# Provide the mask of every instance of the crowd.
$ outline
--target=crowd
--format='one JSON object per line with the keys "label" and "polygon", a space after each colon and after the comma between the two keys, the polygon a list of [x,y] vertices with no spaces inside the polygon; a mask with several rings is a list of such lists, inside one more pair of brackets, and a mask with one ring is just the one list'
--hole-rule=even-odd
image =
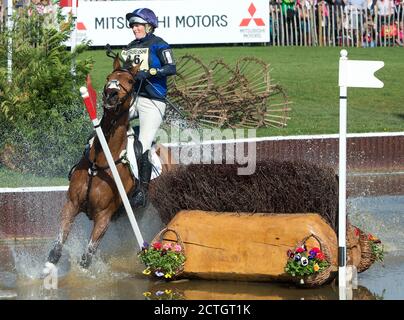
{"label": "crowd", "polygon": [[404,5],[404,0],[270,0],[270,10],[269,19],[271,39],[271,44],[283,46],[285,45],[350,46],[366,47],[403,45]]}

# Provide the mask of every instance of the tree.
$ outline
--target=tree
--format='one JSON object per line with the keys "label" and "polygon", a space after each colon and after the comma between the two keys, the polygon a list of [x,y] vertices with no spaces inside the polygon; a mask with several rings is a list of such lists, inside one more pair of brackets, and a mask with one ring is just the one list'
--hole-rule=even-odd
{"label": "tree", "polygon": [[[84,83],[86,76],[92,68],[92,58],[80,59],[79,54],[88,49],[89,43],[78,45],[72,53],[65,45],[73,29],[72,17],[65,19],[59,8],[54,12],[32,5],[18,9],[13,18],[14,26],[10,32],[2,28],[0,38],[0,163],[21,172],[28,172],[47,176],[64,175],[79,157],[90,129],[78,88]],[[13,37],[13,72],[12,83],[7,83],[7,37]],[[72,72],[72,61],[75,61],[75,72]]]}

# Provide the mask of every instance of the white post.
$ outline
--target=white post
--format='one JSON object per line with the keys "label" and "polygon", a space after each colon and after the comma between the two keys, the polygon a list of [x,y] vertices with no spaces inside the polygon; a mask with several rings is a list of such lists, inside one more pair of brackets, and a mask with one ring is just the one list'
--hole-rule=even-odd
{"label": "white post", "polygon": [[115,164],[104,135],[102,130],[100,126],[100,123],[96,116],[96,112],[95,107],[91,103],[87,88],[81,86],[80,91],[81,95],[83,98],[96,132],[107,160],[109,166],[121,197],[129,219],[133,230],[135,234],[139,247],[142,248],[144,241],[137,223],[126,193]]}
{"label": "white post", "polygon": [[[339,288],[339,292],[340,300],[346,300],[346,152],[347,148],[346,144],[347,136],[347,86],[340,86],[340,108],[339,139],[339,213],[338,252],[339,274],[338,272]],[[346,50],[341,50],[340,55],[340,69],[341,69],[343,62],[348,60],[347,55],[348,54]]]}
{"label": "white post", "polygon": [[[340,51],[339,72],[340,102],[340,123],[339,146],[339,216],[338,249],[339,281],[339,292],[341,300],[347,300],[347,287],[352,288],[352,277],[347,277],[346,258],[346,154],[347,148],[346,144],[347,136],[347,87],[372,88],[381,88],[385,85],[373,75],[375,72],[384,66],[384,61],[363,61],[353,60],[349,61],[347,57],[348,52],[344,49]],[[347,279],[351,282],[347,284]]]}
{"label": "white post", "polygon": [[77,10],[78,12],[77,4],[77,0],[72,0],[72,10],[73,24],[74,28],[71,37],[71,52],[73,52],[76,46],[77,42]]}
{"label": "white post", "polygon": [[[73,30],[71,36],[71,52],[74,52],[75,48],[77,44],[77,9],[78,11],[77,4],[78,4],[77,1],[79,0],[72,0],[72,8],[73,26]],[[75,69],[75,59],[72,60],[71,74],[74,75],[76,74]]]}
{"label": "white post", "polygon": [[7,30],[9,35],[8,35],[7,56],[7,80],[10,84],[12,81],[12,57],[13,53],[12,44],[12,38],[11,34],[13,27],[12,15],[13,13],[13,0],[8,0],[7,3]]}

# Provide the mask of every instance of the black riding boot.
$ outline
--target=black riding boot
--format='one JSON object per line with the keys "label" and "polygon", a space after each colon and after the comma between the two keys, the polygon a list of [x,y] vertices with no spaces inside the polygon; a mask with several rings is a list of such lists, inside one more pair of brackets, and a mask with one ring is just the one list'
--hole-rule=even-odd
{"label": "black riding boot", "polygon": [[139,180],[134,194],[131,200],[131,204],[133,208],[144,207],[147,205],[148,186],[151,178],[152,166],[151,162],[149,160],[149,155],[150,151],[148,150],[141,155],[138,162],[139,176]]}

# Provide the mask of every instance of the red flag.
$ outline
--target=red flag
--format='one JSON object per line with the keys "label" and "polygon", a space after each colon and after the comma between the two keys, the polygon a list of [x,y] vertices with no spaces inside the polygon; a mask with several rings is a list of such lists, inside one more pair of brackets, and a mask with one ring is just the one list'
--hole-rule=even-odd
{"label": "red flag", "polygon": [[90,75],[88,74],[86,78],[86,84],[90,98],[92,102],[93,106],[97,107],[97,94],[95,90],[92,85]]}
{"label": "red flag", "polygon": [[[61,7],[72,7],[73,0],[60,0],[59,5]],[[78,0],[76,0],[76,7],[78,7]]]}
{"label": "red flag", "polygon": [[91,120],[93,121],[96,120],[97,116],[97,114],[96,107],[93,105],[92,100],[89,95],[87,88],[83,86],[83,87],[80,88],[80,92],[87,110]]}

